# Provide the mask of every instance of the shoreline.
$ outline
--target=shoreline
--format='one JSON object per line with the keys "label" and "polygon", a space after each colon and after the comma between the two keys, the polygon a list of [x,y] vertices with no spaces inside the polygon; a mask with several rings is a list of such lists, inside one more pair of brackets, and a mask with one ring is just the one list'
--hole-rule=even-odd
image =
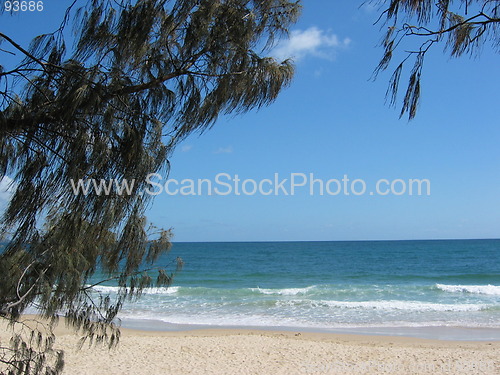
{"label": "shoreline", "polygon": [[173,324],[158,320],[145,320],[123,319],[121,327],[126,330],[139,331],[162,332],[182,332],[222,330],[245,331],[282,332],[296,332],[316,334],[335,335],[350,335],[363,336],[412,338],[445,341],[476,342],[493,341],[500,342],[500,328],[492,327],[471,327],[438,325],[434,326],[420,326],[416,327],[406,326],[384,326],[350,327],[319,328],[311,327],[277,326],[216,325],[196,324]]}
{"label": "shoreline", "polygon": [[[78,351],[77,344],[80,336],[69,330],[62,319],[55,330],[56,338],[56,347],[64,349],[66,365],[64,374],[86,375],[95,374],[142,374],[147,375],[165,372],[180,374],[328,374],[340,373],[345,374],[441,374],[496,374],[500,372],[500,341],[450,341],[405,337],[309,332],[297,330],[293,331],[249,329],[195,329],[187,331],[152,331],[121,328],[122,335],[118,347],[110,350],[99,345],[90,347],[86,344]],[[5,340],[6,330],[0,329],[0,339]]]}
{"label": "shoreline", "polygon": [[[280,330],[273,327],[268,329],[262,328],[228,327],[206,328],[194,328],[186,330],[168,331],[162,331],[127,328],[121,327],[122,336],[151,337],[213,337],[236,336],[253,336],[284,337],[299,340],[308,340],[330,342],[342,342],[365,343],[369,342],[392,343],[403,343],[411,346],[428,345],[439,347],[451,346],[470,347],[483,346],[487,347],[496,345],[500,348],[500,340],[468,340],[436,339],[424,338],[411,336],[380,334],[373,334],[338,332],[324,332],[295,329]],[[66,335],[73,335],[67,331]],[[66,331],[68,328],[62,328]]]}
{"label": "shoreline", "polygon": [[[430,338],[413,336],[401,334],[395,335],[387,332],[379,333],[370,333],[360,332],[360,330],[375,330],[394,329],[437,330],[441,329],[480,330],[488,331],[493,330],[500,330],[500,328],[478,328],[443,326],[409,327],[396,327],[338,328],[330,330],[326,330],[303,327],[271,326],[213,326],[192,324],[188,325],[175,325],[178,329],[153,329],[146,326],[142,328],[136,328],[121,324],[120,329],[122,335],[135,336],[153,336],[157,337],[182,336],[197,336],[202,335],[221,336],[247,334],[278,335],[294,337],[300,336],[325,339],[345,337],[349,339],[370,339],[384,341],[400,341],[432,343],[437,343],[476,344],[500,344],[500,340],[496,339],[472,340],[465,340]],[[54,329],[55,336],[80,336],[75,331],[67,327],[64,317],[60,317]],[[29,314],[22,317],[21,321],[30,322],[36,321],[44,323],[44,319],[36,315]],[[8,330],[6,320],[0,320],[0,336]]]}

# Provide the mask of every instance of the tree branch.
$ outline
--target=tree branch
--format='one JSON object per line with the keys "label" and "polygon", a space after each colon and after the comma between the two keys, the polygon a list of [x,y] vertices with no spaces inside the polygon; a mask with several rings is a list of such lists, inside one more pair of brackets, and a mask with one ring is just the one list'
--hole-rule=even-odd
{"label": "tree branch", "polygon": [[108,96],[116,96],[127,95],[135,93],[154,88],[165,82],[169,80],[185,74],[188,72],[186,70],[182,70],[177,72],[172,73],[159,77],[148,82],[136,85],[128,86],[122,88],[114,91]]}
{"label": "tree branch", "polygon": [[0,314],[8,314],[8,310],[22,303],[31,292],[37,285],[38,281],[42,278],[48,269],[47,267],[45,270],[43,270],[37,279],[24,295],[20,297],[19,298],[16,302],[13,302],[6,305],[0,312]]}
{"label": "tree branch", "polygon": [[[435,31],[422,27],[418,27],[409,25],[405,25],[406,29],[410,31],[410,33],[406,35],[425,36],[434,36],[448,33],[456,29],[461,26],[468,24],[473,25],[478,25],[485,26],[491,23],[495,23],[500,22],[500,18],[492,18],[484,21],[470,22],[471,21],[478,17],[483,16],[481,13],[475,16],[454,25],[444,30]],[[414,32],[413,30],[425,30],[425,33]]]}
{"label": "tree branch", "polygon": [[45,71],[47,63],[44,62],[34,56],[13,40],[11,38],[4,34],[0,32],[0,37],[5,39],[6,40],[13,46],[25,55],[31,59],[39,64]]}

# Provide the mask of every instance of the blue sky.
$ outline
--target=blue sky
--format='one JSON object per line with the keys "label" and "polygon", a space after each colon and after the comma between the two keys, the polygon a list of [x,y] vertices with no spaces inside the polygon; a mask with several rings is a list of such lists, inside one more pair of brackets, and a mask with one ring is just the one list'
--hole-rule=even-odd
{"label": "blue sky", "polygon": [[[172,157],[170,178],[183,179],[214,178],[219,172],[257,180],[272,178],[276,172],[285,179],[292,173],[314,173],[315,177],[327,179],[347,176],[365,180],[369,188],[379,179],[427,178],[431,181],[431,196],[343,196],[311,196],[302,191],[293,196],[234,196],[182,196],[158,195],[148,211],[149,219],[158,226],[174,228],[176,241],[362,240],[385,239],[498,238],[500,233],[500,123],[498,118],[500,78],[497,74],[500,58],[486,46],[479,58],[450,59],[438,46],[427,58],[422,81],[422,98],[416,120],[399,119],[399,112],[387,106],[384,99],[390,72],[380,75],[374,83],[369,79],[383,52],[377,45],[381,37],[380,27],[372,25],[379,15],[372,8],[359,8],[361,1],[326,2],[304,1],[302,17],[294,27],[291,41],[284,42],[273,52],[277,57],[292,53],[296,58],[296,75],[293,82],[272,106],[243,115],[221,118],[210,131],[190,136],[178,148]],[[1,15],[0,31],[25,38],[34,30],[43,29],[58,21],[57,15],[62,9],[50,9],[51,3],[44,14],[13,18],[5,14]]]}

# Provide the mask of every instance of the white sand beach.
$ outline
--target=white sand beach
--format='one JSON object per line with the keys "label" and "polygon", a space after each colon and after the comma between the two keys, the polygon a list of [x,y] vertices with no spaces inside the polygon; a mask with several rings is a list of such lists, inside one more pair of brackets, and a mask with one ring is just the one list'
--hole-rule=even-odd
{"label": "white sand beach", "polygon": [[[65,374],[79,375],[158,374],[318,374],[500,374],[500,342],[442,341],[400,337],[352,335],[317,333],[221,329],[174,332],[141,331],[123,329],[121,339],[117,348],[111,350],[97,346],[77,349],[78,336],[60,325],[56,330],[56,347],[65,349]],[[5,325],[0,332],[2,341],[8,337]]]}

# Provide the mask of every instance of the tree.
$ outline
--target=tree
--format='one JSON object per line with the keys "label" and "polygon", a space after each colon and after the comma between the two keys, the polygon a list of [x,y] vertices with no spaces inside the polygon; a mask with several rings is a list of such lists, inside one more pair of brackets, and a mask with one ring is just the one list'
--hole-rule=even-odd
{"label": "tree", "polygon": [[[28,306],[35,304],[43,317],[54,323],[62,311],[71,327],[83,330],[84,337],[112,345],[119,339],[119,332],[114,320],[125,298],[138,297],[143,288],[152,285],[169,285],[173,276],[166,271],[168,264],[158,270],[155,278],[141,269],[145,263],[151,265],[170,248],[171,231],[160,230],[153,241],[146,227],[145,209],[152,198],[145,193],[148,173],[168,172],[168,159],[177,144],[189,134],[209,129],[221,114],[242,113],[271,103],[292,79],[293,67],[290,61],[278,62],[266,55],[276,37],[286,34],[301,10],[298,1],[278,0],[91,0],[87,6],[76,9],[77,0],[68,8],[59,30],[36,37],[28,47],[20,45],[13,36],[0,33],[0,54],[14,55],[20,59],[14,67],[0,66],[0,178],[7,176],[13,179],[15,191],[2,219],[2,233],[10,239],[0,258],[0,315],[22,330],[26,327],[29,336],[15,335],[9,347],[1,348],[0,361],[10,366],[6,373],[59,373],[63,367],[62,354],[54,352],[50,324],[47,332],[22,322],[20,316]],[[127,195],[113,190],[106,194],[73,194],[71,180],[133,180],[133,190]],[[120,292],[114,302],[107,296],[96,298],[88,284],[91,277],[99,267],[118,281]],[[66,47],[68,24],[75,17],[75,48]]]}
{"label": "tree", "polygon": [[404,66],[407,61],[413,59],[413,67],[410,73],[408,86],[404,97],[400,117],[407,113],[410,120],[415,117],[420,99],[422,71],[426,54],[435,45],[442,44],[451,57],[459,57],[463,55],[477,56],[485,44],[490,43],[495,52],[500,52],[500,0],[391,0],[375,2],[381,7],[382,12],[378,22],[385,18],[384,26],[388,27],[382,42],[384,50],[383,56],[375,71],[375,76],[388,68],[396,52],[405,49],[405,56],[394,71],[390,80],[387,95],[392,106],[396,104],[399,84]]}

